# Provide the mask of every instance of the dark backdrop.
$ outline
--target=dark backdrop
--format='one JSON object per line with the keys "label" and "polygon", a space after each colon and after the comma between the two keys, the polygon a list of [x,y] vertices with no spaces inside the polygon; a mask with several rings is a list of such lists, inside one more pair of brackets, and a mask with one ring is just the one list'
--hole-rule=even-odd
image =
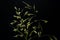
{"label": "dark backdrop", "polygon": [[[45,33],[46,34],[52,34],[56,36],[57,36],[58,40],[60,36],[60,35],[59,31],[60,33],[59,29],[60,31],[59,26],[59,22],[58,24],[59,20],[58,11],[56,11],[60,8],[56,5],[58,5],[56,2],[58,1],[54,0],[23,0],[25,1],[32,4],[35,3],[36,3],[37,10],[39,10],[39,14],[38,14],[41,19],[45,19],[49,21],[46,27],[45,29],[44,27]],[[12,33],[10,33],[11,31],[10,27],[11,28],[10,26],[9,28],[9,21],[13,18],[10,16],[12,16],[14,11],[13,8],[15,5],[19,7],[20,5],[18,4],[20,4],[22,0],[4,0],[0,1],[0,26],[1,24],[0,29],[0,37],[1,35],[0,39],[2,40],[7,39],[11,36],[9,35],[12,35]],[[10,31],[9,31],[9,30],[10,30]]]}

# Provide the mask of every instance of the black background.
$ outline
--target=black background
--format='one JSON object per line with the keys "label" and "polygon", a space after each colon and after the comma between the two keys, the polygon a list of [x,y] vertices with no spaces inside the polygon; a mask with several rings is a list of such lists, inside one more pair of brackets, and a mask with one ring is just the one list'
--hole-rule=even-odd
{"label": "black background", "polygon": [[[59,27],[59,23],[60,25],[59,20],[59,14],[58,16],[59,12],[59,9],[58,11],[59,7],[58,5],[60,4],[58,4],[59,2],[55,0],[25,0],[24,1],[26,1],[26,2],[31,3],[31,4],[36,3],[36,6],[39,11],[39,14],[38,14],[41,19],[45,19],[49,21],[45,29],[46,33],[45,31],[45,34],[50,34],[55,35],[59,40],[60,36],[60,32],[59,29],[60,31]],[[8,39],[10,35],[12,35],[12,33],[10,33],[9,29],[10,30],[11,30],[9,26],[9,21],[11,20],[11,16],[14,15],[12,13],[14,12],[13,8],[16,4],[19,8],[20,5],[19,4],[21,1],[23,1],[23,0],[4,0],[0,0],[0,26],[1,24],[0,29],[0,38],[1,40]],[[17,3],[18,3],[18,4],[17,4]]]}

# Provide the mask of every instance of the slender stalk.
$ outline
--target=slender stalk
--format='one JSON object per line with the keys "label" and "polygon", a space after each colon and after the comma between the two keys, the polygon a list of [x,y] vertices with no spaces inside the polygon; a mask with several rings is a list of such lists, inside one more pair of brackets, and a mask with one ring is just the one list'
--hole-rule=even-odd
{"label": "slender stalk", "polygon": [[27,40],[28,40],[28,33],[27,31],[25,38]]}

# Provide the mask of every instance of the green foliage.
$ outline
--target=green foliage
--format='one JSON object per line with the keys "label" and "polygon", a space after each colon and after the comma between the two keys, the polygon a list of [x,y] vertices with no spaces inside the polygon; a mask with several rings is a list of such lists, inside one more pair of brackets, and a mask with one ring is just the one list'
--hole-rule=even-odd
{"label": "green foliage", "polygon": [[[25,2],[23,1],[23,2],[26,6],[25,6],[26,9],[33,9],[34,11],[32,12],[32,13],[29,13],[29,11],[25,11],[25,13],[22,14],[23,11],[22,12],[20,8],[14,7],[15,10],[17,11],[15,11],[16,12],[16,15],[13,15],[14,18],[17,18],[15,20],[13,20],[13,22],[10,23],[13,26],[13,25],[17,25],[13,27],[14,28],[13,31],[15,31],[15,32],[19,32],[20,34],[15,35],[14,37],[18,37],[19,36],[19,37],[22,37],[24,40],[31,40],[32,38],[35,38],[35,37],[42,37],[42,32],[43,32],[43,30],[41,24],[40,24],[40,21],[43,21],[45,23],[49,22],[47,20],[41,20],[42,19],[38,20],[37,19],[32,21],[33,18],[37,15],[33,14],[33,12],[35,13],[38,13],[38,11],[35,9],[35,5],[31,6]],[[54,40],[50,37],[50,40]],[[23,17],[26,17],[26,18],[23,18]],[[36,23],[37,25],[34,25]],[[34,36],[32,36],[34,34]],[[23,15],[23,17],[22,16]],[[39,22],[37,23],[37,22]],[[16,24],[16,23],[18,23]],[[37,30],[39,30],[37,31]],[[23,10],[23,9],[22,9]],[[27,16],[27,17],[26,16]],[[18,21],[17,20],[18,20]],[[57,39],[56,39],[57,40]]]}

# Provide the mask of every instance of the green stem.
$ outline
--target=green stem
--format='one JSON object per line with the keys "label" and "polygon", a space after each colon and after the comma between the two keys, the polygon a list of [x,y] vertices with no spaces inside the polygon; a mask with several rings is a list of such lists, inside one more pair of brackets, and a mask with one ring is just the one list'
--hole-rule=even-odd
{"label": "green stem", "polygon": [[25,39],[28,40],[28,34],[27,32]]}

